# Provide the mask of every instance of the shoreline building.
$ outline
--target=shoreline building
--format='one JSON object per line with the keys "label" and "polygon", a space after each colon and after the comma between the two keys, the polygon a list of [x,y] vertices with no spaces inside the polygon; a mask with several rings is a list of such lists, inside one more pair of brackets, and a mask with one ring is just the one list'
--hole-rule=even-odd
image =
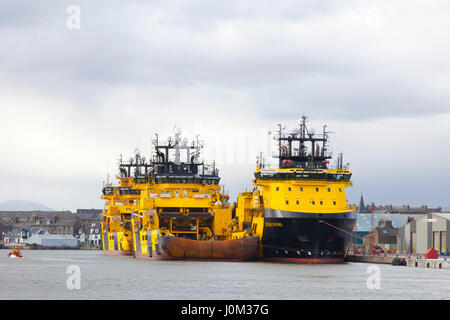
{"label": "shoreline building", "polygon": [[429,213],[399,228],[397,240],[398,253],[409,254],[425,254],[429,248],[433,248],[441,254],[448,254],[449,252],[448,244],[450,244],[450,213]]}
{"label": "shoreline building", "polygon": [[0,211],[0,238],[4,244],[26,244],[30,238],[40,230],[50,235],[75,236],[83,244],[97,246],[101,244],[101,240],[97,234],[100,227],[102,209],[78,209],[76,213],[69,211]]}
{"label": "shoreline building", "polygon": [[[396,206],[390,205],[381,205],[377,206],[373,203],[370,205],[365,205],[363,197],[361,194],[360,203],[357,209],[357,221],[354,230],[353,243],[359,245],[363,245],[363,238],[373,231],[378,225],[382,221],[390,220],[392,223],[392,227],[399,228],[416,219],[424,215],[432,213],[442,213],[442,207],[430,208],[426,205],[418,207],[413,207],[409,205]],[[444,215],[449,213],[443,213]]]}
{"label": "shoreline building", "polygon": [[374,230],[363,238],[363,244],[367,253],[369,251],[372,243],[375,244],[380,245],[387,250],[392,252],[397,251],[397,235],[399,229],[393,226],[391,220],[387,219],[386,220],[380,219],[377,226]]}
{"label": "shoreline building", "polygon": [[15,229],[38,228],[46,230],[50,234],[62,234],[73,235],[75,218],[74,214],[69,211],[0,211],[0,218],[5,225],[8,225],[11,231]]}
{"label": "shoreline building", "polygon": [[33,234],[28,240],[28,244],[32,246],[36,246],[46,248],[75,248],[79,246],[79,244],[77,240],[74,236],[70,235],[62,235],[40,234]]}

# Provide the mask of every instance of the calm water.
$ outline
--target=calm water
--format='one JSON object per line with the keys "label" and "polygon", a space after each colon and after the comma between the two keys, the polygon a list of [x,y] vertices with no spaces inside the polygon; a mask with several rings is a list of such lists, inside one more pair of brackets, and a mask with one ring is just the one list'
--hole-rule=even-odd
{"label": "calm water", "polygon": [[[381,289],[369,290],[366,285],[368,264],[350,263],[339,265],[306,265],[252,262],[244,263],[210,262],[156,261],[137,260],[127,257],[113,257],[104,255],[99,251],[27,251],[22,251],[24,259],[7,259],[8,250],[0,250],[0,299],[450,299],[450,270],[418,268],[384,265],[379,265],[381,273]],[[69,265],[79,265],[81,272],[81,290],[69,290],[65,284],[69,276],[66,272]]]}

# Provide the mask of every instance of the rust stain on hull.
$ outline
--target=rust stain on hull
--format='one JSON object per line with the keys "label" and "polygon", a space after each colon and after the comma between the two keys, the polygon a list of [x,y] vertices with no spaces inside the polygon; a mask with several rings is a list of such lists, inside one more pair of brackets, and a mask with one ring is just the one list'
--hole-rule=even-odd
{"label": "rust stain on hull", "polygon": [[116,256],[120,255],[127,256],[131,256],[133,254],[131,250],[104,250],[103,253],[107,255]]}

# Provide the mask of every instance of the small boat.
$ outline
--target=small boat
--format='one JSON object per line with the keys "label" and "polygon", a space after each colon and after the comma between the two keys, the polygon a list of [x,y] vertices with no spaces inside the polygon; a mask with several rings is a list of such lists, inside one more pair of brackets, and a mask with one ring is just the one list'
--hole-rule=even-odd
{"label": "small boat", "polygon": [[20,254],[20,249],[16,248],[14,249],[13,250],[13,251],[8,254],[8,257],[11,258],[20,258],[24,257]]}

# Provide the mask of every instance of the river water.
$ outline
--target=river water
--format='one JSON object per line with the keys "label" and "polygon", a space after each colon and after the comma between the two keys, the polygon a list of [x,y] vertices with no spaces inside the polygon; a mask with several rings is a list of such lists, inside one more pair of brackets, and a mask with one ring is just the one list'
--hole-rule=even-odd
{"label": "river water", "polygon": [[[450,299],[450,270],[418,268],[400,266],[378,265],[380,273],[379,288],[369,289],[367,283],[372,272],[368,273],[369,264],[359,263],[350,263],[330,265],[309,265],[256,262],[204,262],[139,260],[128,257],[106,256],[100,251],[70,250],[23,250],[23,259],[11,259],[7,257],[8,250],[0,250],[0,299],[174,299],[205,300],[228,299],[232,300],[247,299],[255,300],[264,299],[438,299]],[[78,266],[80,273],[80,289],[68,289],[67,282],[73,274],[67,272],[69,266]]]}

